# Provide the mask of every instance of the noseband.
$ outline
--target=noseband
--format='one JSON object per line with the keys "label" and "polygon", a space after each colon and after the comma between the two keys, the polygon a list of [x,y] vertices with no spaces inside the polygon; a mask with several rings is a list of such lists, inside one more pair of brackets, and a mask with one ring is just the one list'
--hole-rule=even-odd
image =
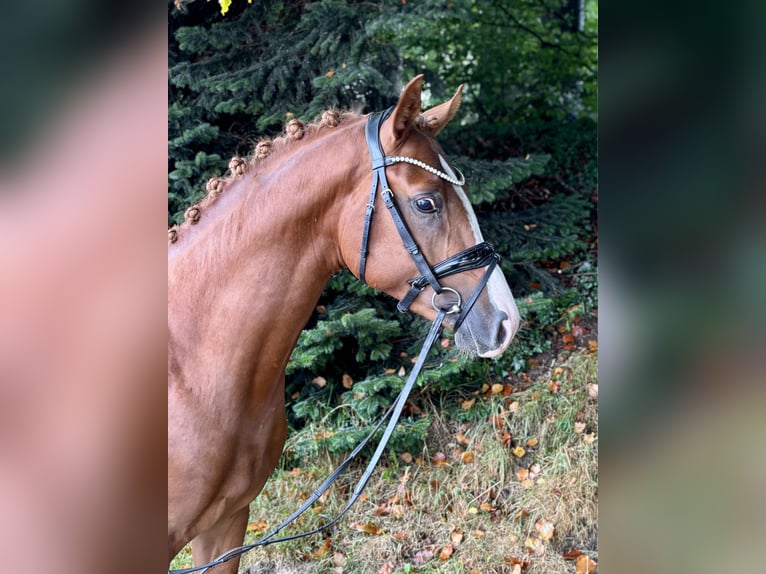
{"label": "noseband", "polygon": [[[430,285],[434,292],[431,303],[437,311],[458,315],[453,328],[455,332],[460,327],[487,283],[492,272],[501,259],[493,245],[486,241],[466,249],[433,266],[429,264],[407,226],[396,203],[386,177],[386,167],[401,162],[415,165],[457,186],[461,186],[466,182],[461,173],[459,180],[419,160],[407,157],[385,155],[380,140],[380,126],[392,113],[393,107],[381,112],[372,113],[368,116],[365,130],[366,142],[372,162],[373,175],[369,201],[366,208],[360,253],[359,279],[366,283],[365,275],[369,250],[369,236],[379,188],[381,197],[391,216],[405,248],[415,263],[420,275],[408,281],[410,289],[398,303],[397,308],[400,312],[406,312],[423,289]],[[463,304],[461,295],[454,289],[442,286],[438,280],[452,275],[483,267],[488,267],[469,299]],[[446,292],[452,294],[445,302],[440,302],[438,296]]]}

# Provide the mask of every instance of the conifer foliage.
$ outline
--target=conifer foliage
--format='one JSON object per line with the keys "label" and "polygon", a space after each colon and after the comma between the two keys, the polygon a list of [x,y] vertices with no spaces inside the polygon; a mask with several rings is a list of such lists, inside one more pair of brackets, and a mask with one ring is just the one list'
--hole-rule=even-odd
{"label": "conifer foliage", "polygon": [[[559,0],[423,0],[419,2],[338,0],[235,0],[222,4],[197,0],[169,0],[169,142],[168,223],[180,223],[186,208],[203,198],[207,179],[224,174],[231,156],[251,156],[256,141],[279,134],[288,119],[313,120],[327,108],[372,112],[394,104],[403,84],[416,74],[425,73],[424,107],[448,99],[460,83],[465,84],[462,110],[439,138],[454,164],[464,172],[485,237],[498,245],[504,256],[503,266],[526,322],[511,350],[499,362],[474,361],[455,352],[448,336],[430,358],[405,422],[391,444],[416,448],[429,423],[418,411],[417,400],[441,401],[451,393],[466,396],[473,389],[523,371],[529,357],[552,347],[555,332],[571,328],[573,320],[593,320],[597,286],[595,280],[580,280],[595,275],[595,116],[597,0],[582,3]],[[324,447],[332,451],[346,450],[389,405],[408,373],[428,325],[422,319],[396,313],[394,302],[342,272],[332,279],[294,351],[287,373],[288,415],[293,427],[288,452],[301,457]],[[456,409],[454,417],[470,416],[468,411]]]}

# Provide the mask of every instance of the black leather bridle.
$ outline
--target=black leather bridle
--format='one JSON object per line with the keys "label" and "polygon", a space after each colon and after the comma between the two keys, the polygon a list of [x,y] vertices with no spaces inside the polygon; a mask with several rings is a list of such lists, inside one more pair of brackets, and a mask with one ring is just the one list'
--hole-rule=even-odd
{"label": "black leather bridle", "polygon": [[[256,542],[231,549],[207,564],[183,569],[169,570],[167,574],[189,574],[195,572],[203,573],[216,566],[240,556],[257,547],[300,538],[321,532],[339,521],[360,497],[388,443],[405,404],[430,350],[441,333],[442,323],[447,315],[458,314],[453,330],[457,331],[487,283],[492,272],[501,259],[490,242],[483,242],[464,250],[433,266],[429,264],[410,232],[394,200],[394,195],[387,182],[385,168],[395,163],[404,162],[419,166],[456,185],[464,183],[416,159],[397,156],[385,156],[380,143],[380,126],[390,115],[393,108],[368,115],[365,132],[368,149],[372,160],[373,177],[369,203],[367,207],[363,229],[359,276],[365,282],[369,236],[378,188],[405,247],[414,261],[420,275],[408,281],[410,289],[397,306],[399,312],[406,312],[417,296],[430,284],[434,291],[432,303],[437,313],[414,366],[396,400],[370,432],[352,452],[292,515]],[[343,510],[329,522],[307,532],[276,538],[276,534],[293,522],[321,497],[377,433],[387,419],[387,424],[376,449]],[[439,279],[482,267],[488,267],[465,305],[458,291],[440,284]],[[456,299],[450,302],[439,304],[436,297],[445,292],[453,294]]]}
{"label": "black leather bridle", "polygon": [[[365,132],[367,147],[371,157],[373,174],[370,196],[365,215],[360,254],[359,279],[365,282],[370,230],[378,191],[406,248],[421,275],[408,281],[410,289],[397,305],[399,312],[406,312],[412,303],[425,287],[430,285],[434,292],[432,304],[436,310],[445,309],[447,314],[459,314],[452,329],[457,330],[467,316],[501,258],[492,244],[485,241],[468,248],[433,266],[429,264],[408,228],[395,201],[394,194],[388,184],[385,168],[396,163],[404,162],[416,165],[456,185],[461,185],[465,182],[461,175],[461,181],[416,159],[399,156],[385,156],[380,140],[380,126],[392,113],[393,107],[381,112],[376,112],[368,116]],[[439,279],[482,267],[487,267],[484,275],[464,305],[461,296],[456,290],[441,285]],[[456,298],[449,303],[437,303],[437,296],[448,291]]]}

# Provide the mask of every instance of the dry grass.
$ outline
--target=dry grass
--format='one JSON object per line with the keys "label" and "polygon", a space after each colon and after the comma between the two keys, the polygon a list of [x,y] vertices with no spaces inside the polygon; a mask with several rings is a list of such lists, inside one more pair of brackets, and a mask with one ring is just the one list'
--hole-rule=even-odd
{"label": "dry grass", "polygon": [[[524,574],[575,573],[575,563],[562,555],[575,548],[597,560],[597,398],[589,395],[588,385],[597,383],[596,355],[576,353],[561,359],[527,388],[508,395],[485,393],[476,398],[489,403],[493,415],[462,424],[435,413],[427,442],[420,453],[394,455],[372,478],[364,499],[329,533],[252,551],[241,563],[253,574],[264,572],[308,574],[449,573],[511,574],[515,561],[522,561]],[[336,462],[327,457],[299,470],[276,472],[263,493],[251,506],[251,523],[256,524],[262,520],[271,528],[295,509],[298,500],[312,492]],[[316,510],[301,518],[293,532],[317,526],[335,514],[343,505],[358,472],[321,499]],[[554,525],[553,536],[549,539],[534,527],[540,520]],[[450,557],[439,555],[445,547],[454,549]],[[258,532],[248,532],[247,541],[257,540]],[[524,468],[532,472],[523,484]],[[536,543],[538,554],[527,547]],[[178,558],[174,566],[179,568],[184,562]],[[445,454],[443,462],[436,453]]]}

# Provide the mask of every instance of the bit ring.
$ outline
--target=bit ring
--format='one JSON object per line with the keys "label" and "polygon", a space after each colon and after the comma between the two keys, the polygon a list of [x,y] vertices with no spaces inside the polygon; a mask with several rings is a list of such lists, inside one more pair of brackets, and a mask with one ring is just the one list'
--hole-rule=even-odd
{"label": "bit ring", "polygon": [[[434,293],[432,297],[432,306],[438,311],[445,311],[446,314],[456,314],[461,312],[462,306],[462,298],[460,294],[457,290],[447,287],[442,287],[442,291]],[[449,303],[445,306],[438,306],[436,300],[437,296],[445,292],[448,291],[455,294],[457,300]]]}

